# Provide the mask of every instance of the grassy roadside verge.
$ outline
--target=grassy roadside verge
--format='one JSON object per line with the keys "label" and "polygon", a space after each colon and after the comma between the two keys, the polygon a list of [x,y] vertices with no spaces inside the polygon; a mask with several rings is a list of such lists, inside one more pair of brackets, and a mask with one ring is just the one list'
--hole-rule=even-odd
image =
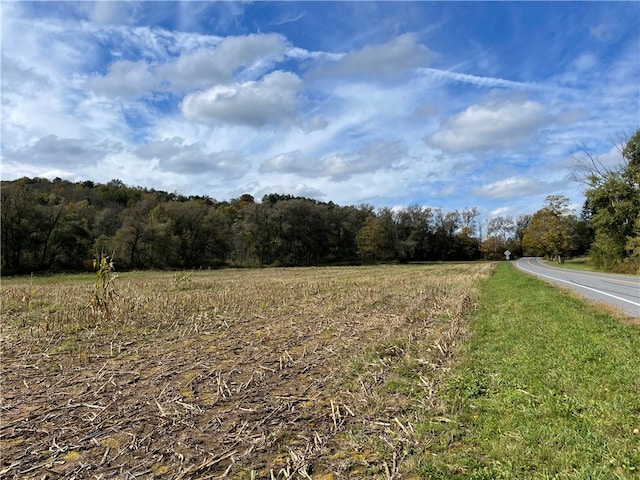
{"label": "grassy roadside verge", "polygon": [[596,269],[590,262],[588,257],[580,257],[578,258],[567,259],[562,263],[554,262],[547,260],[543,259],[543,261],[549,265],[558,267],[581,271],[594,272],[605,273]]}
{"label": "grassy roadside verge", "polygon": [[451,410],[450,421],[429,427],[449,432],[450,444],[421,461],[420,474],[426,478],[516,478],[617,479],[640,478],[640,329],[622,324],[616,319],[545,283],[518,271],[510,265],[502,264],[482,287],[478,311],[470,326],[470,338],[461,355],[461,360],[444,388]]}
{"label": "grassy roadside verge", "polygon": [[608,273],[620,275],[638,275],[640,272],[629,269],[628,271],[609,271],[596,268],[591,262],[590,257],[578,257],[574,258],[566,259],[562,264],[543,258],[542,261],[550,266],[574,270],[579,271],[599,273]]}

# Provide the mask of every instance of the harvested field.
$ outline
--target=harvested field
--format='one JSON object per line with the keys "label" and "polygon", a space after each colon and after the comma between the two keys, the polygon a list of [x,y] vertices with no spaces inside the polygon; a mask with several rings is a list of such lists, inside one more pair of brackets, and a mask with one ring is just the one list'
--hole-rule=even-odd
{"label": "harvested field", "polygon": [[166,273],[151,272],[123,274],[112,283],[117,295],[106,298],[102,309],[95,300],[95,276],[75,276],[40,279],[2,279],[2,369],[0,450],[2,454],[0,469],[3,478],[167,478],[267,478],[410,478],[417,457],[429,452],[430,445],[451,441],[434,437],[438,429],[423,428],[430,423],[446,422],[437,393],[452,357],[456,341],[464,334],[464,314],[474,308],[478,281],[491,273],[493,264],[446,264],[430,265],[242,270]]}

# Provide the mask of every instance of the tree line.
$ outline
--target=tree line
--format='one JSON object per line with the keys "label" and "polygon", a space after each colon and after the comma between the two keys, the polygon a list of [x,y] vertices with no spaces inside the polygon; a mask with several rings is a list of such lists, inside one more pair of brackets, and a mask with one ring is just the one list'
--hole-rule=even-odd
{"label": "tree line", "polygon": [[525,252],[525,233],[533,220],[529,214],[514,219],[507,216],[493,218],[483,228],[475,208],[451,211],[414,205],[400,209],[374,209],[371,205],[343,206],[290,195],[268,194],[259,203],[248,193],[232,200],[219,202],[207,197],[182,195],[128,186],[117,179],[102,185],[88,181],[74,183],[60,179],[23,178],[18,180],[2,182],[2,274],[90,269],[94,258],[104,251],[113,256],[119,269],[175,269],[208,268],[229,265],[236,266],[349,264],[366,262],[471,260],[504,258],[503,253],[507,248],[518,256]]}
{"label": "tree line", "polygon": [[118,179],[99,185],[91,181],[73,182],[60,179],[26,178],[1,182],[1,263],[3,275],[45,271],[77,271],[91,269],[94,260],[102,251],[112,255],[118,269],[185,269],[230,266],[298,266],[376,262],[397,262],[499,259],[507,249],[515,255],[544,255],[555,258],[591,253],[599,267],[637,271],[640,260],[639,130],[623,149],[625,164],[618,170],[588,170],[586,199],[582,213],[578,217],[568,209],[569,200],[560,196],[548,196],[544,208],[530,215],[496,217],[481,223],[476,207],[452,211],[415,205],[399,209],[375,209],[370,205],[344,206],[291,195],[269,194],[257,202],[249,193],[228,201],[218,201],[206,196],[189,196],[126,185]]}
{"label": "tree line", "polygon": [[373,261],[405,261],[470,259],[479,258],[479,240],[471,235],[471,224],[477,217],[475,209],[462,212],[447,212],[415,205],[398,211],[384,209],[377,211],[370,205],[343,206],[290,195],[268,194],[259,203],[249,194],[221,203],[206,196],[189,196],[129,186],[118,180],[99,185],[89,181],[73,183],[62,179],[23,178],[13,181],[3,181],[1,186],[2,218],[2,274],[90,269],[94,258],[102,252],[112,254],[119,269],[159,269],[208,268],[229,265],[241,266],[346,264]]}

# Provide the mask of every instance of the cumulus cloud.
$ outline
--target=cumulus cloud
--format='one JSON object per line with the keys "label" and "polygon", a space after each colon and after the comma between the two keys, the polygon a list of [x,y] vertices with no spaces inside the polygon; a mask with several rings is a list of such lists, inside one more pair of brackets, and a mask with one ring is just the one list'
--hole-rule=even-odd
{"label": "cumulus cloud", "polygon": [[296,119],[299,100],[298,93],[302,86],[302,82],[298,76],[292,73],[280,71],[275,71],[263,77],[261,81],[251,81],[233,85],[217,86],[205,91],[187,95],[181,105],[182,113],[187,119],[205,122],[221,122],[258,127],[263,126],[269,123]]}
{"label": "cumulus cloud", "polygon": [[235,73],[241,68],[260,72],[274,63],[283,59],[287,46],[286,40],[282,36],[275,34],[253,34],[242,37],[226,37],[214,48],[202,48],[190,53],[183,54],[174,62],[168,63],[159,68],[159,75],[168,82],[183,88],[203,88],[218,84],[231,82]]}
{"label": "cumulus cloud", "polygon": [[419,43],[417,35],[413,33],[405,33],[384,44],[376,45],[368,45],[359,50],[352,51],[342,56],[332,63],[326,63],[311,74],[316,76],[333,75],[340,75],[380,79],[389,79],[401,77],[408,71],[428,64],[436,55],[424,45]]}
{"label": "cumulus cloud", "polygon": [[149,160],[157,160],[161,170],[184,174],[218,174],[225,178],[236,179],[243,176],[250,164],[241,154],[233,151],[208,152],[205,143],[199,142],[188,144],[182,137],[176,137],[153,142],[138,147],[135,153],[140,157]]}
{"label": "cumulus cloud", "polygon": [[445,120],[437,131],[424,140],[430,145],[452,153],[498,148],[508,148],[519,144],[527,140],[536,130],[549,121],[550,117],[542,104],[528,99],[516,97],[510,98],[492,99],[483,104],[472,105],[462,112]]}
{"label": "cumulus cloud", "polygon": [[403,162],[407,154],[406,145],[402,142],[379,142],[352,153],[339,153],[327,156],[319,160],[314,160],[308,157],[298,150],[280,154],[264,162],[259,170],[264,173],[285,173],[314,178],[321,177],[328,177],[336,181],[344,181],[354,175],[374,172],[385,169],[404,169]]}
{"label": "cumulus cloud", "polygon": [[98,94],[115,97],[135,98],[145,93],[150,91],[153,86],[157,84],[158,78],[154,76],[149,64],[145,61],[140,61],[134,62],[126,60],[119,60],[109,65],[107,74],[104,76],[96,76],[89,79],[86,83],[87,88]]}
{"label": "cumulus cloud", "polygon": [[296,174],[304,174],[308,176],[313,172],[317,174],[319,169],[317,165],[313,165],[311,161],[303,154],[301,150],[296,150],[290,152],[282,153],[264,162],[260,168],[263,173],[272,172]]}
{"label": "cumulus cloud", "polygon": [[[178,38],[163,32],[156,32],[141,32],[145,37],[152,36],[145,43],[165,45],[163,49],[158,46],[148,52],[149,58],[134,61],[119,59],[111,63],[105,75],[95,75],[86,80],[86,87],[98,94],[107,96],[133,98],[157,91],[180,92],[186,90],[209,88],[215,85],[232,83],[235,75],[259,76],[277,62],[283,60],[287,47],[285,38],[277,34],[252,34],[245,36],[226,37],[212,46],[203,41],[195,42],[191,39]],[[180,43],[181,47],[177,56],[167,56],[172,41]]]}

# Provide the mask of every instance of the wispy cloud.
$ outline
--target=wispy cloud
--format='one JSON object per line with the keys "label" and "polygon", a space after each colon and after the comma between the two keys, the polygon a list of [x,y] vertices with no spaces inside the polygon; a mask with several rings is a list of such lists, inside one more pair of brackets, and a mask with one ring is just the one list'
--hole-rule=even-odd
{"label": "wispy cloud", "polygon": [[549,88],[540,84],[524,82],[519,82],[498,78],[472,75],[439,69],[431,68],[420,68],[415,71],[428,78],[441,79],[474,85],[482,87],[499,88],[533,91],[534,90],[544,90]]}
{"label": "wispy cloud", "polygon": [[294,23],[306,16],[306,12],[298,12],[296,13],[284,14],[269,22],[269,25],[278,26],[290,23]]}

